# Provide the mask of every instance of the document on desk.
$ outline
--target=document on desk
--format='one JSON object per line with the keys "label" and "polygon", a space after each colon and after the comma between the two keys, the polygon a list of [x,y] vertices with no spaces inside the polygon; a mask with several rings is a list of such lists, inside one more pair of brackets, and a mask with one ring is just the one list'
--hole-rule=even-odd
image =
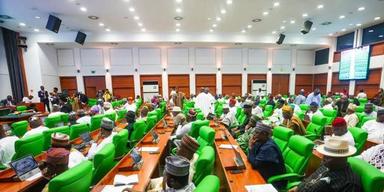
{"label": "document on desk", "polygon": [[124,189],[129,188],[133,188],[133,185],[116,186],[112,185],[107,185],[103,188],[102,192],[122,192]]}
{"label": "document on desk", "polygon": [[138,180],[138,175],[136,174],[127,176],[121,175],[115,175],[113,185],[115,186],[119,186],[123,185],[127,186],[128,185],[132,185],[138,183],[139,179]]}
{"label": "document on desk", "polygon": [[159,151],[159,147],[142,147],[138,149],[138,151],[145,152],[154,153],[158,153]]}
{"label": "document on desk", "polygon": [[221,149],[234,149],[232,148],[237,149],[238,147],[238,145],[224,144],[222,144],[218,147]]}
{"label": "document on desk", "polygon": [[245,187],[248,192],[278,192],[273,186],[272,184],[261,184],[259,185],[246,185]]}

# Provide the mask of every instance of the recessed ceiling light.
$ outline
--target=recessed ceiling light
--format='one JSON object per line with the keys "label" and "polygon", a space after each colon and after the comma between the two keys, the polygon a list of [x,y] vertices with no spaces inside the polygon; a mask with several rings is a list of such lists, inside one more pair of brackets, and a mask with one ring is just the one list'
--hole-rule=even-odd
{"label": "recessed ceiling light", "polygon": [[226,14],[226,10],[225,9],[221,9],[220,13],[221,11],[221,14]]}
{"label": "recessed ceiling light", "polygon": [[99,25],[99,26],[103,27],[104,25],[105,24],[100,22]]}
{"label": "recessed ceiling light", "polygon": [[129,10],[130,12],[134,12],[135,10],[135,8],[134,7],[130,7]]}
{"label": "recessed ceiling light", "polygon": [[100,18],[96,16],[88,16],[88,18],[92,20],[96,20]]}
{"label": "recessed ceiling light", "polygon": [[220,17],[216,17],[216,21],[221,21],[221,18]]}
{"label": "recessed ceiling light", "polygon": [[346,17],[344,15],[340,15],[339,18],[340,19],[344,19]]}
{"label": "recessed ceiling light", "polygon": [[181,13],[182,11],[182,9],[181,8],[177,8],[176,11],[177,13]]}
{"label": "recessed ceiling light", "polygon": [[372,29],[371,30],[367,31],[371,33],[375,31]]}
{"label": "recessed ceiling light", "polygon": [[314,31],[316,30],[316,29],[315,27],[310,30]]}
{"label": "recessed ceiling light", "polygon": [[80,7],[80,9],[82,12],[86,12],[87,10],[87,8],[85,7]]}
{"label": "recessed ceiling light", "polygon": [[259,18],[254,18],[256,19],[252,19],[252,22],[257,23],[257,22],[261,22],[263,20]]}
{"label": "recessed ceiling light", "polygon": [[350,23],[349,26],[352,26],[354,24]]}
{"label": "recessed ceiling light", "polygon": [[208,18],[206,19],[211,20],[211,18]]}
{"label": "recessed ceiling light", "polygon": [[247,31],[244,29],[240,32],[245,33]]}
{"label": "recessed ceiling light", "polygon": [[213,32],[215,30],[211,29],[210,28],[209,32]]}
{"label": "recessed ceiling light", "polygon": [[380,20],[382,18],[380,17],[375,17],[374,20]]}
{"label": "recessed ceiling light", "polygon": [[357,24],[356,25],[356,26],[360,26],[363,25],[359,23]]}
{"label": "recessed ceiling light", "polygon": [[179,27],[182,25],[180,23],[176,23],[176,26]]}
{"label": "recessed ceiling light", "polygon": [[181,0],[176,0],[177,3],[181,3],[183,1]]}
{"label": "recessed ceiling light", "polygon": [[139,22],[139,23],[136,24],[141,27],[143,26],[143,24]]}
{"label": "recessed ceiling light", "polygon": [[365,10],[365,7],[360,7],[359,6],[358,11],[362,11]]}
{"label": "recessed ceiling light", "polygon": [[22,27],[26,26],[26,24],[22,22],[18,24],[20,25],[18,26],[22,26]]}
{"label": "recessed ceiling light", "polygon": [[277,32],[276,31],[272,31],[272,34],[276,34]]}
{"label": "recessed ceiling light", "polygon": [[264,10],[263,15],[268,15],[270,13],[266,11],[265,12]]}
{"label": "recessed ceiling light", "polygon": [[108,28],[106,28],[105,31],[109,32],[112,31]]}
{"label": "recessed ceiling light", "polygon": [[177,16],[173,18],[176,20],[182,20],[184,18],[180,16]]}
{"label": "recessed ceiling light", "polygon": [[146,29],[144,28],[141,29],[142,32],[146,32]]}
{"label": "recessed ceiling light", "polygon": [[316,7],[319,9],[325,8],[324,7],[324,5],[320,4]]}
{"label": "recessed ceiling light", "polygon": [[138,16],[134,16],[134,20],[139,20],[141,18]]}
{"label": "recessed ceiling light", "polygon": [[293,24],[295,23],[295,20],[291,20],[290,23]]}
{"label": "recessed ceiling light", "polygon": [[228,0],[225,2],[229,5],[233,3],[233,1],[232,0]]}
{"label": "recessed ceiling light", "polygon": [[302,16],[303,17],[308,17],[308,14],[307,13],[303,13]]}
{"label": "recessed ceiling light", "polygon": [[38,16],[35,16],[35,19],[40,19],[42,17]]}
{"label": "recessed ceiling light", "polygon": [[344,31],[343,32],[347,30],[344,28],[340,31]]}
{"label": "recessed ceiling light", "polygon": [[217,27],[217,24],[212,24],[213,29],[214,28]]}
{"label": "recessed ceiling light", "polygon": [[285,26],[281,26],[280,29],[283,29],[281,30],[285,29]]}
{"label": "recessed ceiling light", "polygon": [[382,35],[377,36],[380,38],[383,38],[384,36]]}
{"label": "recessed ceiling light", "polygon": [[288,21],[284,20],[283,19],[283,23],[286,23]]}
{"label": "recessed ceiling light", "polygon": [[276,7],[277,7],[281,4],[278,2],[274,2],[273,6]]}
{"label": "recessed ceiling light", "polygon": [[331,36],[334,34],[332,33],[327,34],[330,36]]}
{"label": "recessed ceiling light", "polygon": [[39,32],[40,30],[36,28],[34,30],[35,32]]}
{"label": "recessed ceiling light", "polygon": [[179,32],[181,30],[178,28],[177,27],[176,32]]}
{"label": "recessed ceiling light", "polygon": [[252,25],[247,25],[248,30],[249,29],[252,28]]}

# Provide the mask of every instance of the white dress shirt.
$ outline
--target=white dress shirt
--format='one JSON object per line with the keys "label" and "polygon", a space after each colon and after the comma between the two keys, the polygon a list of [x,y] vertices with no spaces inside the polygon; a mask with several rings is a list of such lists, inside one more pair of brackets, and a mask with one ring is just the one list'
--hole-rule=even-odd
{"label": "white dress shirt", "polygon": [[91,122],[91,117],[88,115],[81,117],[75,121],[77,122],[75,123],[82,124],[82,123],[89,124],[90,126]]}
{"label": "white dress shirt", "polygon": [[106,145],[110,143],[112,143],[113,139],[113,136],[117,134],[116,132],[112,132],[112,134],[106,138],[105,138],[98,144],[96,143],[92,143],[87,155],[87,159],[91,160],[92,158],[93,160],[94,155],[99,151]]}
{"label": "white dress shirt", "polygon": [[[355,142],[352,134],[348,131],[343,135],[339,136],[341,138],[349,142],[347,143],[352,146],[355,146]],[[334,133],[333,136],[335,136]]]}
{"label": "white dress shirt", "polygon": [[363,126],[362,125],[362,129],[366,130],[368,133],[368,139],[380,142],[383,142],[384,138],[384,123],[378,122],[375,120],[370,120],[366,122],[365,122]]}
{"label": "white dress shirt", "polygon": [[28,136],[30,136],[36,134],[42,133],[42,132],[50,129],[44,126],[40,126],[36,128],[34,128],[26,132],[23,137],[24,138]]}
{"label": "white dress shirt", "polygon": [[82,153],[75,149],[71,149],[69,156],[68,168],[71,168],[77,165],[86,160],[88,159],[82,154]]}
{"label": "white dress shirt", "polygon": [[313,116],[316,115],[318,115],[323,116],[322,112],[319,110],[315,111],[317,112],[311,112],[313,111],[309,110],[306,115],[309,117],[310,121],[311,121]]}
{"label": "white dress shirt", "polygon": [[191,130],[192,126],[192,123],[194,122],[190,122],[188,123],[183,126],[179,126],[176,131],[175,134],[177,139],[178,138],[180,139],[181,138]]}
{"label": "white dress shirt", "polygon": [[0,139],[0,163],[8,167],[9,166],[8,163],[10,163],[14,154],[15,154],[15,146],[14,148],[15,143],[19,138],[16,136],[10,136]]}

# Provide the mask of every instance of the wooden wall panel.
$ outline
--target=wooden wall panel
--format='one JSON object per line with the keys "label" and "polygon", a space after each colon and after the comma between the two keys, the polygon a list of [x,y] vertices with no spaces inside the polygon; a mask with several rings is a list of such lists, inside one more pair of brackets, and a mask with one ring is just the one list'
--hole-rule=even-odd
{"label": "wooden wall panel", "polygon": [[143,96],[143,82],[146,81],[157,81],[159,86],[159,94],[162,95],[162,75],[140,75],[140,79],[141,93],[142,98]]}
{"label": "wooden wall panel", "polygon": [[252,92],[251,88],[252,82],[252,80],[265,80],[266,82],[267,76],[266,74],[248,74],[247,79],[247,92],[250,93]]}
{"label": "wooden wall panel", "polygon": [[347,93],[349,89],[349,82],[348,80],[344,81],[340,81],[339,78],[339,72],[334,72],[332,75],[332,79],[331,92],[335,93],[336,92],[344,92],[346,89]]}
{"label": "wooden wall panel", "polygon": [[169,94],[174,87],[179,92],[183,92],[188,99],[190,96],[190,87],[189,82],[190,84],[189,78],[189,74],[179,74],[175,75],[168,75],[168,86]]}
{"label": "wooden wall panel", "polygon": [[128,75],[124,76],[112,76],[112,81],[113,95],[117,97],[123,98],[132,97],[134,98],[135,97],[134,86],[134,79],[133,75]]}
{"label": "wooden wall panel", "polygon": [[311,92],[313,89],[313,74],[296,74],[295,87],[295,93],[297,94],[302,89],[304,89],[306,93],[309,92]]}
{"label": "wooden wall panel", "polygon": [[384,42],[380,43],[374,44],[371,46],[371,56],[384,55]]}
{"label": "wooden wall panel", "polygon": [[196,74],[196,86],[195,84],[196,95],[200,93],[200,89],[203,87],[208,87],[211,94],[214,95],[216,94],[216,74]]}
{"label": "wooden wall panel", "polygon": [[223,74],[222,77],[222,95],[235,95],[237,96],[242,95],[242,74]]}
{"label": "wooden wall panel", "polygon": [[[323,73],[321,74],[314,74],[313,89],[318,88],[320,89],[322,95],[328,94],[326,93],[327,83],[328,75],[327,73]],[[310,90],[306,90],[306,94],[308,94],[312,91]]]}
{"label": "wooden wall panel", "polygon": [[366,80],[356,80],[355,93],[356,94],[362,89],[364,89],[365,93],[367,93],[368,98],[370,98],[374,97],[380,87],[381,73],[382,69],[380,68],[376,68],[378,69],[371,69],[369,70],[368,79]]}
{"label": "wooden wall panel", "polygon": [[70,76],[66,77],[60,77],[60,83],[62,92],[64,90],[68,90],[68,93],[71,97],[77,90],[77,81],[75,76]]}
{"label": "wooden wall panel", "polygon": [[83,77],[84,81],[85,93],[89,98],[95,98],[98,90],[102,90],[106,89],[106,87],[105,76],[85,76]]}
{"label": "wooden wall panel", "polygon": [[334,64],[335,62],[339,62],[341,58],[341,52],[334,52],[333,59]]}
{"label": "wooden wall panel", "polygon": [[290,75],[288,74],[272,74],[272,95],[282,94],[283,95],[287,95],[289,92],[289,85]]}

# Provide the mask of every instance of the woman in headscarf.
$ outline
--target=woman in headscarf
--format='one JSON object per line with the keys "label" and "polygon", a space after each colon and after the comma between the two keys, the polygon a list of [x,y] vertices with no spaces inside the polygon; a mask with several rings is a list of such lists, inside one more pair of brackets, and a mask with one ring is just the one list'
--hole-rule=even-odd
{"label": "woman in headscarf", "polygon": [[306,130],[304,125],[300,119],[300,118],[293,114],[293,110],[290,106],[286,105],[284,107],[283,105],[282,111],[284,119],[282,125],[293,130],[295,134],[301,135],[305,135],[306,134]]}

